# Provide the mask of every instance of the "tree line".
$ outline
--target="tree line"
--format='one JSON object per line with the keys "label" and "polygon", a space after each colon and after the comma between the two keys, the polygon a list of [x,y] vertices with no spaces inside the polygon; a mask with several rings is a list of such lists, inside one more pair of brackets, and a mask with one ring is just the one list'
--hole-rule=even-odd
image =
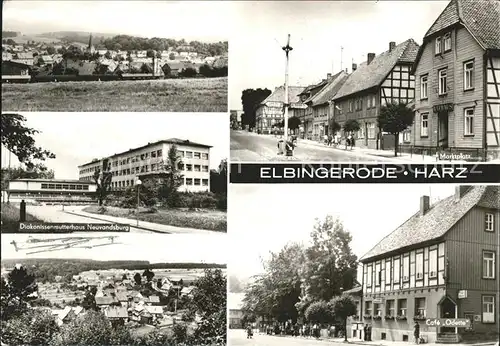
{"label": "tree line", "polygon": [[246,286],[243,307],[245,321],[255,321],[257,317],[262,317],[269,321],[284,322],[291,321],[295,323],[300,320],[312,323],[337,323],[345,325],[347,317],[355,314],[356,310],[355,304],[351,297],[341,295],[344,291],[353,288],[356,283],[357,258],[352,252],[350,245],[352,237],[339,219],[335,219],[331,216],[327,216],[324,220],[317,220],[310,235],[310,244],[306,246],[295,243],[288,244],[278,252],[270,254],[270,258],[264,262],[264,274],[257,276]]}

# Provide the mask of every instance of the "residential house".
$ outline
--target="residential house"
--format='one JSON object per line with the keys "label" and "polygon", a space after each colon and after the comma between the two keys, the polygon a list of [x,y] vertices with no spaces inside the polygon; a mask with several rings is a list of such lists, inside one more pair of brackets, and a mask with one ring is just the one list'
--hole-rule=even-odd
{"label": "residential house", "polygon": [[[499,250],[500,186],[457,186],[455,194],[432,205],[427,195],[420,198],[420,210],[382,240],[360,259],[363,264],[363,294],[362,315],[365,322],[373,325],[372,340],[411,341],[414,321],[420,321],[421,335],[429,342],[457,342],[461,339],[480,340],[483,334],[499,334],[499,274],[497,259]],[[470,320],[470,326],[465,328],[426,325],[425,320],[431,318],[461,318]]]}
{"label": "residential house", "polygon": [[31,78],[30,74],[29,74],[31,66],[26,64],[13,61],[9,60],[10,61],[2,61],[2,82],[6,82],[22,80],[29,81]]}
{"label": "residential house", "polygon": [[312,109],[312,140],[321,140],[323,136],[332,134],[330,130],[330,125],[334,118],[334,105],[333,98],[348,77],[347,71],[341,71],[334,75],[328,74],[325,85],[321,89],[321,90],[311,97],[305,102],[308,107]]}
{"label": "residential house", "polygon": [[170,76],[174,77],[179,76],[182,70],[185,69],[185,64],[182,62],[174,60],[173,60],[166,63],[162,66],[162,69],[165,75],[166,76]]}
{"label": "residential house", "polygon": [[117,301],[122,305],[120,306],[128,307],[129,305],[129,300],[130,300],[128,295],[127,292],[125,292],[119,291],[121,292],[116,292],[115,296]]}
{"label": "residential house", "polygon": [[52,66],[54,63],[54,59],[49,55],[39,55],[34,58],[34,64],[38,66]]}
{"label": "residential house", "polygon": [[148,299],[148,303],[152,305],[159,305],[160,303],[160,297],[156,295],[150,295]]}
{"label": "residential house", "polygon": [[[380,107],[393,103],[401,103],[410,104],[414,99],[414,77],[410,72],[412,65],[416,58],[418,46],[412,38],[398,45],[394,42],[389,42],[389,50],[377,55],[368,52],[367,61],[358,66],[353,64],[351,73],[333,99],[335,103],[335,121],[343,126],[347,120],[355,120],[360,124],[360,129],[356,135],[356,146],[378,149],[381,136],[377,124],[377,118],[380,113]],[[388,150],[390,135],[384,139],[384,148]],[[409,140],[409,135],[400,136],[405,142]]]}
{"label": "residential house", "polygon": [[12,54],[8,52],[2,51],[2,61],[6,61],[11,60],[13,59],[13,55]]}
{"label": "residential house", "polygon": [[163,308],[160,306],[147,306],[149,305],[145,306],[145,310],[152,316],[153,322],[163,317]]}
{"label": "residential house", "polygon": [[[273,93],[260,103],[256,110],[256,131],[263,134],[271,134],[275,126],[284,120],[284,111],[285,89],[283,85],[275,89]],[[300,100],[299,94],[305,89],[305,87],[295,86],[289,86],[288,91],[288,115],[289,117],[297,116],[298,112],[306,108],[306,107]]]}
{"label": "residential house", "polygon": [[104,315],[113,323],[122,323],[128,321],[128,317],[129,319],[127,308],[122,306],[108,306],[104,311]]}
{"label": "residential house", "polygon": [[243,315],[243,310],[242,312],[244,295],[243,293],[235,293],[229,292],[227,298],[227,302],[229,313],[229,328],[234,329],[242,328],[244,327],[242,323]]}
{"label": "residential house", "polygon": [[180,292],[181,297],[185,296],[190,297],[192,298],[193,296],[194,291],[196,287],[194,286],[190,286],[188,287],[183,287]]}
{"label": "residential house", "polygon": [[19,52],[14,55],[14,59],[11,59],[19,63],[24,63],[24,64],[32,66],[34,63],[34,59],[33,52]]}
{"label": "residential house", "polygon": [[106,309],[109,306],[118,302],[116,298],[111,296],[102,296],[100,297],[96,296],[95,299],[96,305],[102,310]]}
{"label": "residential house", "polygon": [[59,326],[66,324],[70,322],[83,312],[83,308],[79,306],[75,307],[66,306],[64,309],[57,309],[52,310],[52,314],[54,315],[56,322]]}
{"label": "residential house", "polygon": [[415,108],[416,114],[411,144],[417,146],[431,148],[455,148],[461,152],[468,149],[472,150],[483,149],[495,151],[497,156],[500,146],[500,2],[495,0],[452,0],[439,16],[424,36],[423,43],[418,52],[413,71],[417,79]]}
{"label": "residential house", "polygon": [[331,79],[331,74],[327,74],[327,79],[323,79],[321,82],[307,86],[299,95],[300,102],[306,105],[306,108],[302,109],[297,115],[301,121],[301,137],[307,139],[312,140],[314,136],[313,131],[314,126],[313,123],[314,116],[313,115],[313,107],[307,107],[307,103],[327,84],[328,79]]}
{"label": "residential house", "polygon": [[354,316],[350,316],[348,319],[346,328],[348,337],[363,339],[363,329],[364,323],[361,315],[361,307],[363,291],[362,290],[362,286],[358,284],[358,285],[346,291],[342,292],[342,295],[348,295],[352,297],[356,305],[356,313]]}

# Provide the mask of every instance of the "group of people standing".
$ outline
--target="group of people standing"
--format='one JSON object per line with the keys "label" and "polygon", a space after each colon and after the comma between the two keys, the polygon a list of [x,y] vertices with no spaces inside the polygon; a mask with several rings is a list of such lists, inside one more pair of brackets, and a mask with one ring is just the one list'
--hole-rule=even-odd
{"label": "group of people standing", "polygon": [[337,134],[333,135],[326,135],[326,133],[323,137],[323,143],[328,146],[332,146],[337,147],[341,145],[342,141],[345,143],[345,149],[349,148],[351,149],[354,147],[355,143],[355,139],[353,133],[346,133],[344,137],[344,138],[341,136]]}
{"label": "group of people standing", "polygon": [[[273,325],[267,325],[264,327],[266,334],[271,335],[288,335],[293,336],[312,337],[319,338],[321,335],[321,327],[318,323],[310,324],[312,323],[301,324],[297,323],[293,324],[291,322],[287,322],[284,324],[276,323]],[[329,337],[343,337],[343,333],[341,328],[337,328],[332,325],[328,330]]]}

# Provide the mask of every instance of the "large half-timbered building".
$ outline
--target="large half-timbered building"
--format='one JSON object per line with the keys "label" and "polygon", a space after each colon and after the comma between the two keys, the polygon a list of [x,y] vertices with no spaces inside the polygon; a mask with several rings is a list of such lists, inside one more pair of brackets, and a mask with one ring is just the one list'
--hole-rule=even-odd
{"label": "large half-timbered building", "polygon": [[[413,336],[413,326],[416,320],[421,326],[421,334],[430,342],[457,342],[463,339],[478,340],[480,334],[499,334],[499,276],[498,272],[500,200],[500,186],[458,186],[454,195],[431,205],[428,196],[421,196],[420,210],[390,234],[383,239],[361,258],[363,265],[363,293],[360,318],[362,322],[372,324],[372,340],[412,341]],[[425,322],[430,318],[458,318],[469,319],[472,324],[467,328],[456,328],[429,326]]]}
{"label": "large half-timbered building", "polygon": [[500,0],[452,0],[439,16],[427,32],[418,53],[413,71],[417,79],[415,107],[416,115],[411,138],[411,142],[413,146],[463,151],[480,152],[485,156],[497,155],[500,148]]}
{"label": "large half-timbered building", "polygon": [[[357,66],[353,64],[353,71],[344,83],[333,99],[335,103],[335,121],[342,126],[348,119],[355,119],[360,125],[360,129],[356,136],[356,146],[374,148],[379,148],[380,133],[377,124],[377,119],[381,106],[393,103],[412,103],[414,98],[414,77],[410,72],[418,51],[418,45],[413,39],[409,39],[397,45],[394,41],[389,43],[389,50],[377,55],[369,52],[366,62]],[[409,140],[408,135],[404,134],[401,139]]]}

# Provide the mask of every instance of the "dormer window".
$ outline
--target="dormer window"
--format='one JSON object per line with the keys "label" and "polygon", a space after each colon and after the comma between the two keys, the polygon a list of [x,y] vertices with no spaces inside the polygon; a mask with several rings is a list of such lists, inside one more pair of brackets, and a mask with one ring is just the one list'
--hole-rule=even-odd
{"label": "dormer window", "polygon": [[444,36],[444,52],[447,52],[451,50],[451,35],[452,34],[448,33]]}
{"label": "dormer window", "polygon": [[436,55],[441,54],[442,50],[442,41],[441,37],[437,37],[435,43],[435,53]]}

